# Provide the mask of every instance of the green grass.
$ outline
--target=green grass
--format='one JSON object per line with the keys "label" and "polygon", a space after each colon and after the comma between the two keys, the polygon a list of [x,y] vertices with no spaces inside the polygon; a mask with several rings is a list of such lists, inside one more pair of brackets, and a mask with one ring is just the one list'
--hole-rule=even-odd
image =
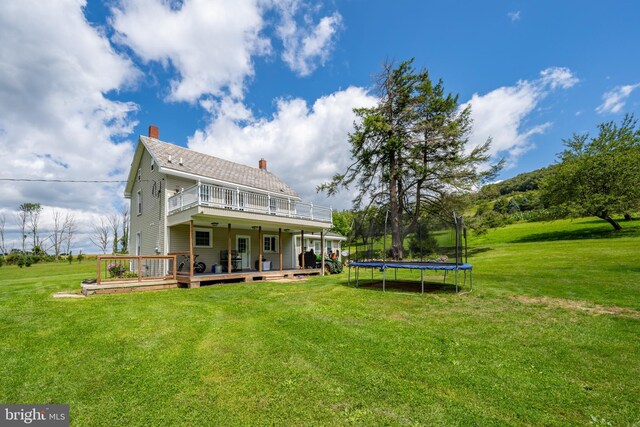
{"label": "green grass", "polygon": [[589,220],[535,224],[517,224],[473,239],[474,293],[461,295],[444,292],[420,295],[349,288],[346,274],[293,283],[236,284],[195,289],[99,296],[82,299],[52,299],[53,292],[78,289],[81,278],[93,275],[94,263],[35,265],[29,268],[0,267],[0,403],[69,403],[73,425],[464,425],[639,425],[640,305],[638,254],[640,225],[628,224],[631,230],[616,238]]}

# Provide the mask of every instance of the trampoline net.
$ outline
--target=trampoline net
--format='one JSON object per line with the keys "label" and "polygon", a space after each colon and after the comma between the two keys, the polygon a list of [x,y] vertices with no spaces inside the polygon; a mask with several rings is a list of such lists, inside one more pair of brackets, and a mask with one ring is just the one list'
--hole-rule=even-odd
{"label": "trampoline net", "polygon": [[[466,231],[463,219],[452,213],[446,216],[433,216],[422,219],[414,229],[405,236],[403,243],[403,254],[402,261],[437,262],[444,262],[460,264],[466,262],[467,247],[466,242]],[[349,241],[351,249],[349,256],[350,261],[389,261],[393,259],[391,251],[391,227],[385,211],[383,214],[366,215],[354,221]]]}

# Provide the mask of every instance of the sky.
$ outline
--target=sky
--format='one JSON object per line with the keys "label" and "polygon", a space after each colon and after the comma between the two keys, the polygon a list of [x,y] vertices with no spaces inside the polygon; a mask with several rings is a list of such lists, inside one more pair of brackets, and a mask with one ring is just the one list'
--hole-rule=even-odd
{"label": "sky", "polygon": [[[625,113],[637,113],[640,105],[639,1],[513,1],[344,0],[322,1],[284,0],[52,0],[0,1],[0,220],[4,217],[7,249],[21,247],[14,214],[22,202],[39,202],[43,207],[40,233],[44,239],[51,229],[53,212],[74,214],[79,227],[73,249],[96,253],[97,248],[88,241],[94,224],[126,205],[121,181],[126,179],[139,135],[147,135],[149,124],[158,126],[161,140],[257,168],[259,159],[267,159],[268,169],[294,188],[303,200],[339,209],[349,208],[351,195],[346,191],[330,199],[314,188],[345,168],[349,161],[348,133],[353,130],[353,108],[376,105],[373,78],[384,62],[415,58],[414,66],[427,69],[434,80],[442,79],[446,90],[459,96],[460,105],[471,105],[474,122],[469,144],[479,144],[492,137],[492,158],[507,160],[501,179],[552,164],[562,149],[562,140],[576,133],[595,132],[598,123],[621,120]],[[110,183],[52,181],[115,181]],[[23,181],[43,178],[49,182]]]}

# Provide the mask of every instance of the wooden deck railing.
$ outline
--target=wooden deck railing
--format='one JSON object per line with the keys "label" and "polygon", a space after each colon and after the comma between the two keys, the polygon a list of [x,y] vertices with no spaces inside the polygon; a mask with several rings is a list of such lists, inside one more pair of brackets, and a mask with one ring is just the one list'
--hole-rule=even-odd
{"label": "wooden deck railing", "polygon": [[97,283],[110,282],[123,282],[155,280],[167,280],[171,279],[176,280],[176,255],[158,256],[139,256],[117,255],[101,255],[97,257]]}
{"label": "wooden deck railing", "polygon": [[190,267],[193,261],[190,258],[190,251],[179,251],[177,252],[169,252],[168,255],[173,256],[176,260],[176,266],[175,272],[176,276],[190,276],[191,269]]}

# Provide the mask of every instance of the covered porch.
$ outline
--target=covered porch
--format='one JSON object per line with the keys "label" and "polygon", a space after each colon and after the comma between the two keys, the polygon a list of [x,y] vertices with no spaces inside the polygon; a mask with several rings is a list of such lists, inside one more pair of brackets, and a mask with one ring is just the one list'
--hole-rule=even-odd
{"label": "covered porch", "polygon": [[[314,236],[321,240],[332,223],[306,219],[285,217],[260,213],[231,210],[213,207],[194,206],[168,216],[166,238],[167,255],[176,257],[176,278],[181,286],[194,287],[217,283],[266,281],[305,275],[322,275],[324,270],[314,264],[310,265],[309,257],[299,256],[304,250],[298,242],[305,242],[305,237]],[[323,246],[320,251],[323,256],[325,251]]]}

